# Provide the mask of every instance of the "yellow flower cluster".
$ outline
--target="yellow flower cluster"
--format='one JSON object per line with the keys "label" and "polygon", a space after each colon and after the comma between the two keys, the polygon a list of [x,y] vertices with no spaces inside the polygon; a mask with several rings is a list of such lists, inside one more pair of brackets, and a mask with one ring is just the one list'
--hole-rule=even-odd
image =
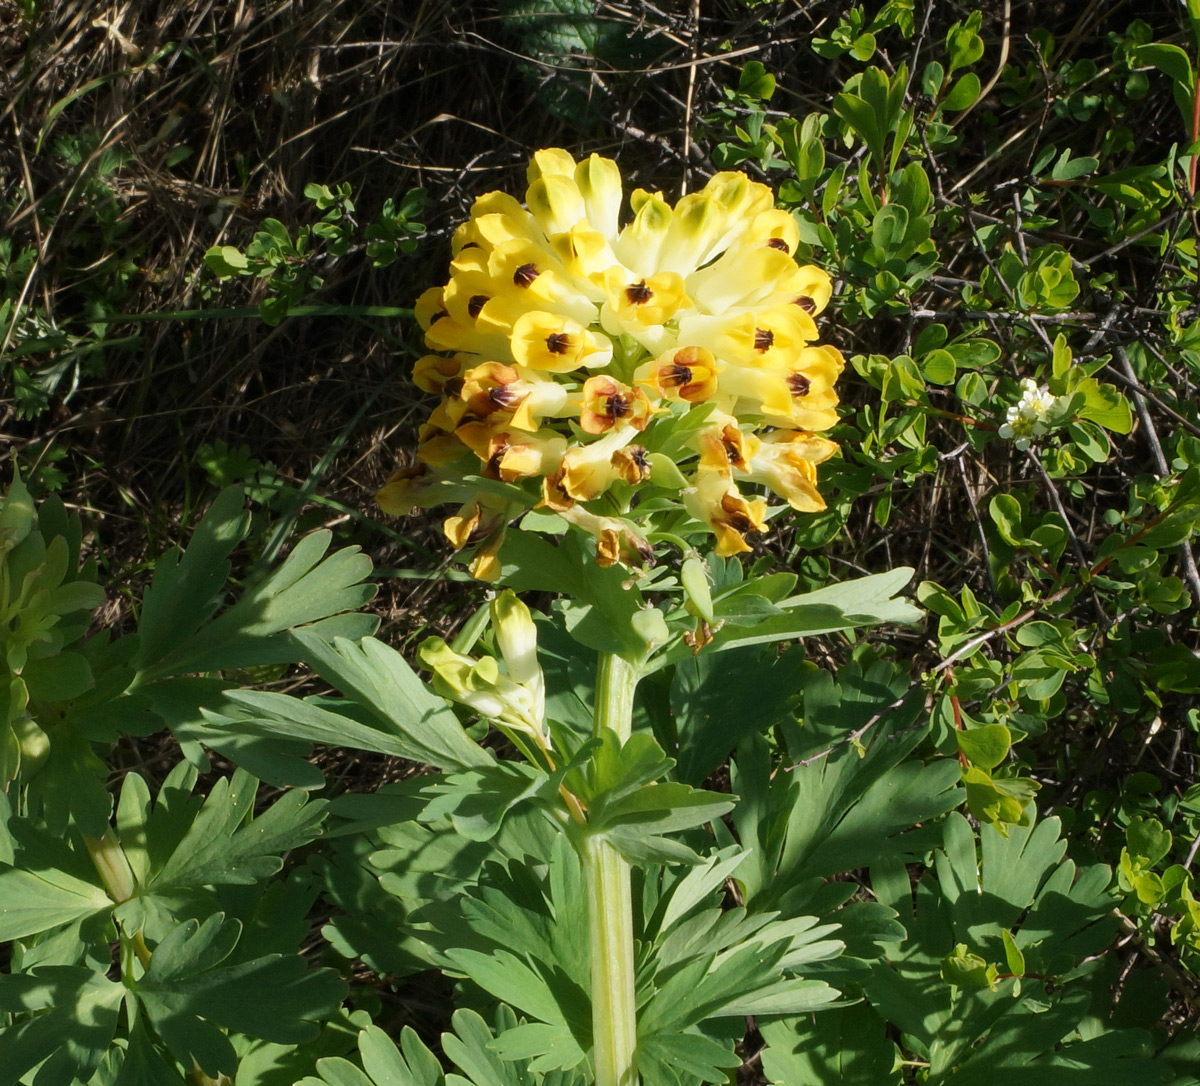
{"label": "yellow flower cluster", "polygon": [[[444,525],[455,548],[477,545],[471,571],[485,580],[499,576],[498,552],[506,526],[521,510],[537,502],[596,537],[600,564],[650,558],[650,547],[625,514],[643,484],[674,486],[688,515],[714,534],[720,556],[749,550],[746,534],[765,529],[766,500],[742,494],[742,484],[762,484],[799,511],[820,511],[816,466],[836,452],[836,444],[817,435],[837,422],[834,384],[845,362],[834,347],[818,344],[815,319],[831,298],[830,278],[819,268],[796,264],[797,224],[789,213],[775,208],[771,190],[738,172],[719,173],[701,190],[670,206],[660,194],[638,189],[631,195],[632,220],[621,227],[622,179],[614,162],[596,155],[578,163],[563,149],[537,151],[529,167],[526,206],[501,191],[482,196],[454,235],[450,281],[420,296],[415,312],[432,352],[416,362],[414,381],[442,399],[420,431],[417,464],[394,475],[376,497],[389,514],[453,499],[446,483],[471,475],[526,488],[528,501],[513,501],[514,487],[480,488]],[[668,464],[655,451],[654,430],[696,410],[702,413]]]}

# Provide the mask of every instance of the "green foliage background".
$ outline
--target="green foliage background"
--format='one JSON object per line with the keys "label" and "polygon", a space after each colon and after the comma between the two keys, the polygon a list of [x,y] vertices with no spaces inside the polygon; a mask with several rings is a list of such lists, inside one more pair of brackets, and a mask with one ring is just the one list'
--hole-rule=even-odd
{"label": "green foliage background", "polygon": [[[0,1083],[161,1083],[237,1070],[237,1083],[575,1082],[588,1028],[578,1000],[578,932],[545,924],[572,900],[572,857],[527,809],[495,826],[463,796],[516,797],[527,784],[477,744],[395,655],[431,629],[451,637],[482,597],[446,560],[437,519],[385,522],[369,497],[406,455],[428,406],[406,378],[420,347],[407,307],[445,272],[449,232],[481,191],[518,191],[529,152],[548,145],[617,158],[630,187],[696,190],[715,169],[742,168],[772,184],[802,227],[802,251],[840,283],[822,332],[848,356],[840,457],[821,468],[826,514],[776,520],[757,560],[761,591],[734,562],[706,566],[728,655],[672,658],[644,684],[639,723],[675,761],[672,782],[741,795],[729,817],[678,838],[697,866],[646,868],[640,936],[659,967],[643,976],[648,1081],[984,1082],[1009,1069],[1035,1082],[1194,1081],[1200,935],[1191,878],[1200,826],[1196,529],[1200,514],[1200,330],[1193,146],[1198,14],[1181,5],[889,4],[454,2],[187,5],[171,0],[91,11],[32,0],[0,0],[5,139],[0,150],[0,429],[32,496],[13,489],[0,517],[7,705],[0,762],[8,788],[0,837]],[[864,636],[784,613],[790,595],[906,565],[927,621]],[[589,681],[562,626],[544,624],[556,720],[585,729]],[[1024,378],[1049,387],[1056,404],[1028,450],[999,435]],[[140,892],[118,901],[89,858],[118,844]],[[749,635],[766,619],[791,636],[824,630],[781,656]],[[426,811],[419,765],[446,773],[439,809]],[[740,976],[753,997],[721,989],[722,969]],[[424,706],[438,725],[421,727],[399,704]],[[628,613],[600,628],[629,639]],[[135,986],[110,978],[113,954]]]}

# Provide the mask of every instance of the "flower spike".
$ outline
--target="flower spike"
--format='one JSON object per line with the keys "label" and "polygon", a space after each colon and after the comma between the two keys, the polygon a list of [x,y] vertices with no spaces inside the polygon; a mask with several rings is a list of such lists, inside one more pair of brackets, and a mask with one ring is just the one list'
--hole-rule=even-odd
{"label": "flower spike", "polygon": [[[414,311],[429,351],[414,367],[414,384],[440,398],[422,429],[416,465],[394,474],[377,497],[390,514],[476,494],[443,522],[446,536],[457,549],[470,549],[472,573],[490,581],[501,575],[500,549],[511,521],[539,505],[596,540],[596,561],[643,567],[653,559],[651,540],[705,532],[723,557],[751,549],[751,538],[767,529],[769,495],[804,514],[824,509],[817,469],[838,447],[821,434],[836,425],[841,353],[819,340],[817,319],[832,301],[828,274],[798,259],[804,250],[795,218],[774,206],[770,188],[736,171],[723,172],[672,206],[660,192],[633,189],[622,224],[624,188],[617,164],[594,153],[580,160],[560,147],[536,151],[527,171],[526,207],[511,195],[493,191],[474,201],[469,221],[454,231],[449,279],[419,296]],[[1010,414],[1003,431],[1021,443],[1045,428],[1046,400],[1035,387]],[[510,603],[498,621],[520,624]]]}

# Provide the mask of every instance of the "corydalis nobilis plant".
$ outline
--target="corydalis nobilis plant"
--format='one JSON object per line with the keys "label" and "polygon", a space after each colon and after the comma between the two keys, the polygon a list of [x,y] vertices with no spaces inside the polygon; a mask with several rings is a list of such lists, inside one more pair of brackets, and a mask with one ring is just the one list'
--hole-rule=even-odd
{"label": "corydalis nobilis plant", "polygon": [[838,448],[819,434],[837,422],[835,382],[845,363],[835,347],[819,344],[815,318],[829,302],[832,284],[823,270],[794,261],[799,231],[791,214],[775,208],[772,190],[739,172],[722,172],[671,208],[660,193],[634,190],[629,223],[620,227],[624,191],[616,163],[594,154],[579,164],[563,149],[543,149],[532,157],[525,208],[513,196],[495,191],[480,198],[454,236],[450,281],[423,293],[415,309],[431,353],[416,362],[414,381],[442,399],[421,430],[416,464],[394,475],[376,497],[389,514],[458,500],[462,506],[443,526],[455,548],[475,547],[471,571],[490,581],[500,574],[498,554],[508,523],[537,504],[597,538],[597,562],[642,564],[652,557],[651,542],[710,531],[722,558],[750,549],[747,534],[765,530],[769,503],[749,487],[760,484],[802,513],[822,510],[816,467]]}

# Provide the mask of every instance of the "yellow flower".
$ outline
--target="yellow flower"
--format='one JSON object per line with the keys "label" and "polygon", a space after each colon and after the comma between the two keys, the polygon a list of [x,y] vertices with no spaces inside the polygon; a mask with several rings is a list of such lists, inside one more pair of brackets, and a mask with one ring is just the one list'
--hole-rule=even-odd
{"label": "yellow flower", "polygon": [[827,307],[832,295],[832,285],[828,275],[821,269],[810,264],[795,269],[787,278],[783,286],[788,295],[792,295],[787,300],[796,305],[805,312],[814,317],[820,314]]}
{"label": "yellow flower", "polygon": [[550,241],[551,248],[562,264],[565,274],[570,275],[583,291],[603,299],[604,272],[617,262],[608,239],[598,230],[591,228],[585,223],[580,223],[563,233],[555,235]]}
{"label": "yellow flower", "polygon": [[426,331],[438,320],[448,315],[443,302],[443,287],[431,287],[422,293],[414,304],[414,315],[420,327]]}
{"label": "yellow flower", "polygon": [[688,304],[682,278],[674,272],[663,272],[649,276],[636,276],[622,266],[618,265],[608,269],[604,276],[606,299],[600,315],[601,324],[610,335],[629,334],[652,350],[663,340],[664,326],[680,309]]}
{"label": "yellow flower", "polygon": [[678,320],[678,346],[702,346],[718,359],[731,361],[750,357],[753,350],[755,326],[755,316],[752,311],[742,310],[717,315],[689,312]]}
{"label": "yellow flower", "polygon": [[573,178],[576,171],[576,164],[569,152],[560,148],[546,148],[535,151],[526,172],[527,179],[531,184],[540,178],[548,176],[561,176]]}
{"label": "yellow flower", "polygon": [[525,206],[509,194],[491,192],[474,201],[469,221],[454,231],[449,279],[420,296],[414,310],[430,351],[414,367],[414,382],[440,398],[421,433],[417,469],[399,473],[380,491],[380,504],[391,511],[463,491],[456,479],[478,475],[509,484],[511,503],[483,491],[445,522],[446,535],[458,547],[475,546],[472,570],[486,578],[499,575],[498,551],[508,520],[536,504],[557,512],[597,540],[597,561],[644,561],[630,517],[666,538],[677,535],[680,505],[713,536],[722,556],[749,549],[747,535],[766,528],[767,501],[738,486],[764,487],[800,511],[821,509],[815,467],[837,448],[818,434],[837,422],[835,383],[845,363],[835,348],[819,344],[815,318],[832,300],[832,283],[824,270],[796,262],[801,235],[794,216],[775,208],[771,189],[739,172],[723,172],[673,206],[659,193],[636,188],[629,197],[629,220],[621,225],[622,180],[614,162],[594,154],[578,162],[563,148],[536,151],[529,166]]}
{"label": "yellow flower", "polygon": [[775,418],[768,415],[768,420],[776,425],[812,431],[827,430],[837,423],[836,406],[838,398],[833,386],[844,367],[844,359],[838,350],[828,345],[804,348],[793,363],[787,366],[786,379],[792,403],[790,411]]}
{"label": "yellow flower", "polygon": [[639,273],[643,275],[658,269],[660,251],[671,222],[672,210],[660,193],[651,193],[638,188],[631,194],[630,202],[634,215],[633,221],[622,230],[612,246],[620,262],[635,275]]}
{"label": "yellow flower", "polygon": [[469,233],[463,235],[463,244],[476,243],[489,249],[515,238],[522,238],[536,245],[544,244],[544,235],[534,217],[511,195],[493,191],[479,198],[472,207],[470,222],[473,228]]}
{"label": "yellow flower", "polygon": [[442,428],[428,421],[418,430],[418,450],[417,457],[420,462],[432,467],[442,467],[450,465],[461,458],[466,451],[465,447],[453,431]]}
{"label": "yellow flower", "polygon": [[718,317],[692,318],[681,322],[681,339],[689,343],[705,337],[714,343],[714,353],[730,362],[763,370],[777,371],[783,369],[807,344],[816,338],[816,328],[811,318],[796,307],[775,307],[750,311],[742,310]]}
{"label": "yellow flower", "polygon": [[612,345],[606,337],[593,335],[586,327],[568,318],[536,310],[524,313],[514,324],[511,340],[511,351],[517,363],[532,370],[554,373],[568,373],[580,369],[595,369],[608,365],[612,359]]}
{"label": "yellow flower", "polygon": [[788,254],[766,245],[730,248],[718,259],[688,277],[686,281],[690,295],[697,306],[710,313],[719,314],[735,307],[754,306],[779,289],[781,282],[797,268]]}
{"label": "yellow flower", "polygon": [[719,402],[723,409],[735,414],[753,414],[761,416],[769,425],[813,431],[829,430],[837,421],[836,406],[838,399],[833,386],[844,365],[843,357],[833,347],[825,346],[804,348],[782,369],[763,370],[750,366],[728,366],[718,378]]}
{"label": "yellow flower", "polygon": [[743,243],[749,245],[762,245],[792,255],[800,242],[800,231],[795,217],[786,211],[773,208],[762,212],[754,218],[743,239]]}
{"label": "yellow flower", "polygon": [[376,494],[375,499],[382,511],[391,515],[403,515],[415,508],[426,508],[430,504],[438,504],[441,500],[436,491],[438,479],[425,463],[418,463],[395,472]]}
{"label": "yellow flower", "polygon": [[596,154],[592,154],[575,168],[574,177],[584,203],[587,221],[594,230],[607,240],[615,238],[617,234],[622,195],[622,186],[620,173],[615,163]]}
{"label": "yellow flower", "polygon": [[484,258],[477,258],[483,263],[487,282],[505,298],[519,302],[521,309],[532,306],[570,317],[585,324],[593,320],[595,315],[595,300],[589,294],[582,291],[565,277],[556,255],[544,247],[535,245],[523,239],[513,239],[496,247]]}
{"label": "yellow flower", "polygon": [[567,231],[585,217],[586,211],[584,201],[572,175],[548,174],[534,179],[527,191],[527,201],[530,211],[548,237]]}
{"label": "yellow flower", "polygon": [[483,465],[481,473],[486,478],[498,478],[506,482],[512,482],[522,478],[539,478],[558,470],[567,450],[566,438],[549,429],[530,434],[514,429],[495,430],[487,422],[480,421],[463,424],[456,432],[461,441],[475,453]]}
{"label": "yellow flower", "polygon": [[433,673],[433,687],[439,694],[465,705],[489,720],[537,736],[544,746],[545,693],[543,673],[537,659],[536,627],[528,609],[510,589],[493,600],[491,605],[492,625],[506,670],[502,674],[495,657],[485,656],[477,659],[455,651],[440,637],[429,637],[419,646],[418,655],[422,665]]}

